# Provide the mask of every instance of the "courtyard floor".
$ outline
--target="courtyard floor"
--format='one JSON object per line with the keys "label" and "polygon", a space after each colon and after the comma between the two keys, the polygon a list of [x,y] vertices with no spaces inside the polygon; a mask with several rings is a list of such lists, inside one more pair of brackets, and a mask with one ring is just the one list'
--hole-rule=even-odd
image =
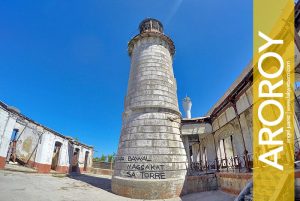
{"label": "courtyard floor", "polygon": [[[73,175],[69,176],[61,175],[41,174],[5,171],[1,170],[0,173],[0,201],[130,201],[139,201],[136,199],[132,199],[121,197],[111,193],[111,182],[110,177],[91,174]],[[170,199],[167,201],[234,201],[234,196],[218,191],[211,191],[209,192],[197,193],[184,196],[180,198]]]}

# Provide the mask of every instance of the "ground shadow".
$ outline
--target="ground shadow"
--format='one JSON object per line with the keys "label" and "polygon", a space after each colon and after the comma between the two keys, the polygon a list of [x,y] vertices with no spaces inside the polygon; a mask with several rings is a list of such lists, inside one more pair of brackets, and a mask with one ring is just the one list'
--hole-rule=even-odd
{"label": "ground shadow", "polygon": [[89,175],[83,174],[73,173],[68,175],[69,178],[84,182],[93,186],[104,190],[109,192],[113,192],[111,190],[111,179],[107,178],[103,178]]}
{"label": "ground shadow", "polygon": [[236,196],[229,194],[218,190],[215,190],[211,191],[207,191],[195,193],[185,195],[181,197],[181,201],[193,201],[197,200],[206,201],[234,201],[236,197]]}

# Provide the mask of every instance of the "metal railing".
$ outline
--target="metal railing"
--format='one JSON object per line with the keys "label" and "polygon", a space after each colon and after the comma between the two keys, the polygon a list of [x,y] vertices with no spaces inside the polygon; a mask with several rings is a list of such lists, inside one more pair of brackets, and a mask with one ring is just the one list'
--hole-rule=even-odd
{"label": "metal railing", "polygon": [[193,162],[190,163],[188,173],[190,175],[198,175],[217,172],[217,171],[224,172],[249,172],[249,171],[253,166],[253,156],[252,154],[248,154],[248,163],[250,167],[246,167],[246,159],[245,155],[239,156],[235,156],[227,158],[223,158],[211,161],[207,161]]}
{"label": "metal railing", "polygon": [[[209,161],[191,162],[189,165],[188,170],[188,174],[191,175],[199,175],[208,173],[219,172],[251,172],[254,165],[253,163],[254,159],[255,156],[256,158],[255,162],[256,161],[258,161],[258,155],[253,155],[252,153],[248,153],[246,158],[245,155],[235,156],[227,158],[223,158],[215,160]],[[295,153],[295,168],[300,169],[300,138],[296,138],[295,141],[294,147]],[[247,165],[247,161],[248,163],[248,168]]]}

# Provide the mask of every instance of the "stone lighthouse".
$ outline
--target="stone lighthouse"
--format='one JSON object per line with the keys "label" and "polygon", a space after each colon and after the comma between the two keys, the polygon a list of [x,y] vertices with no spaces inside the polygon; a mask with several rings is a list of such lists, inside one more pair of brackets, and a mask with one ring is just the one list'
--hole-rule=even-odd
{"label": "stone lighthouse", "polygon": [[131,58],[131,66],[127,92],[125,99],[122,128],[117,155],[115,161],[114,174],[112,180],[112,191],[116,194],[127,197],[145,199],[165,199],[179,196],[182,190],[186,174],[187,164],[187,159],[186,154],[180,134],[181,115],[178,106],[176,79],[174,78],[172,62],[175,51],[174,43],[170,38],[163,33],[163,25],[157,19],[146,19],[139,24],[140,33],[130,40],[128,47],[128,51]]}

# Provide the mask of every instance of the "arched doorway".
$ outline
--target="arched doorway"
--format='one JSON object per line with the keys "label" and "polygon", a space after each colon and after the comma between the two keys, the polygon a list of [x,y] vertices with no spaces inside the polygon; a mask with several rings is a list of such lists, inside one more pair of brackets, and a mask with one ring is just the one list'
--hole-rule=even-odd
{"label": "arched doorway", "polygon": [[56,170],[58,163],[60,150],[62,145],[62,143],[57,141],[56,140],[55,144],[52,157],[51,169],[54,170]]}

